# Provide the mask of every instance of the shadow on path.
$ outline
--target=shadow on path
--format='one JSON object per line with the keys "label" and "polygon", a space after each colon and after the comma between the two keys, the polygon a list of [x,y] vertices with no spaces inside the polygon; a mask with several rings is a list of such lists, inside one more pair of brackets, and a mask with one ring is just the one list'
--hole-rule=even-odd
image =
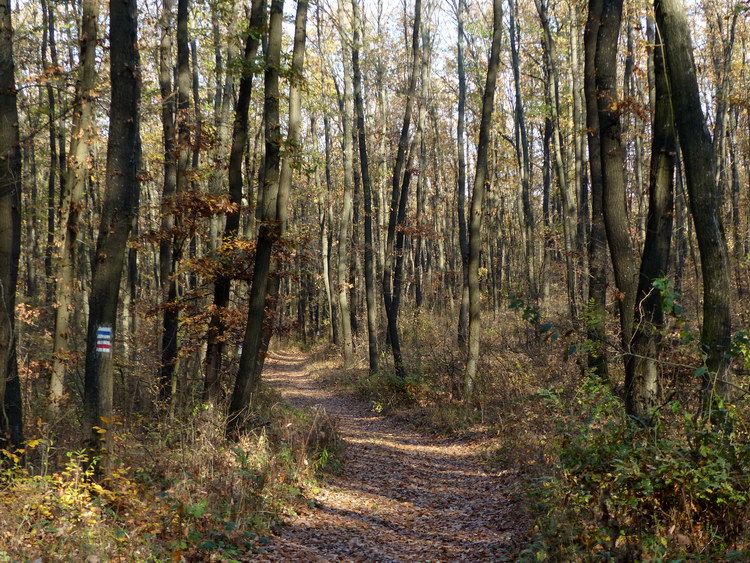
{"label": "shadow on path", "polygon": [[315,496],[316,509],[287,521],[268,547],[267,552],[254,560],[267,561],[465,561],[510,560],[517,551],[526,524],[518,501],[521,491],[516,475],[510,472],[485,473],[475,460],[476,446],[450,443],[421,435],[401,424],[373,413],[367,404],[350,395],[327,389],[306,370],[306,356],[281,352],[268,357],[264,379],[283,394],[285,400],[298,407],[322,406],[331,415],[339,419],[339,428],[346,445],[346,462],[342,472],[329,480]]}

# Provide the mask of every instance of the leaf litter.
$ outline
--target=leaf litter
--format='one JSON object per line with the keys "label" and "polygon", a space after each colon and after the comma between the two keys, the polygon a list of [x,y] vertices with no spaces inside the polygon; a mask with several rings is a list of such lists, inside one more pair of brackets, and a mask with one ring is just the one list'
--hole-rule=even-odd
{"label": "leaf litter", "polygon": [[478,461],[479,445],[423,435],[403,424],[375,413],[370,406],[355,396],[328,388],[308,371],[305,355],[281,352],[269,357],[264,375],[266,381],[281,392],[286,401],[297,407],[321,407],[338,420],[339,430],[346,445],[345,461],[341,472],[329,478],[312,492],[313,508],[286,518],[262,554],[252,556],[255,561],[349,561],[353,562],[450,561],[514,561],[528,534],[530,520],[523,508],[523,485],[515,470],[485,471]]}

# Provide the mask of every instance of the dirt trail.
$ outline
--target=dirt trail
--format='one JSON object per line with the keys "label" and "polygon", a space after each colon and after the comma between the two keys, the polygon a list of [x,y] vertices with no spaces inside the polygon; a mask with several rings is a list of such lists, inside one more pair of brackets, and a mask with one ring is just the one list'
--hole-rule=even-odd
{"label": "dirt trail", "polygon": [[522,512],[519,504],[520,488],[516,476],[509,472],[485,473],[475,459],[476,447],[423,436],[403,425],[374,413],[368,405],[351,396],[324,388],[306,369],[306,356],[277,352],[266,363],[265,380],[282,392],[286,400],[299,407],[323,406],[329,414],[339,419],[339,427],[346,444],[346,461],[343,471],[329,480],[315,496],[316,509],[288,520],[259,559],[266,561],[493,561],[514,559],[524,525]]}

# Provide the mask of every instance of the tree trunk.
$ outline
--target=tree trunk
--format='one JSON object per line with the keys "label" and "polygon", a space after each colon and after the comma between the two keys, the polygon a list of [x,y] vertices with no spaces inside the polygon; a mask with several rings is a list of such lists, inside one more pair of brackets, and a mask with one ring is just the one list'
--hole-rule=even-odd
{"label": "tree trunk", "polygon": [[461,348],[465,347],[468,335],[469,292],[468,287],[468,266],[469,246],[467,230],[465,206],[466,192],[465,124],[466,86],[466,79],[464,65],[464,35],[463,18],[465,10],[465,0],[458,0],[457,12],[458,32],[457,55],[457,64],[459,88],[458,93],[457,137],[458,153],[457,204],[459,247],[461,259],[462,284],[458,328],[458,343]]}
{"label": "tree trunk", "polygon": [[[161,37],[159,52],[159,82],[162,106],[161,112],[164,160],[163,169],[163,185],[161,201],[161,238],[159,246],[159,285],[161,292],[161,302],[167,302],[170,290],[170,278],[172,271],[172,232],[174,228],[173,200],[176,192],[177,181],[176,140],[176,104],[175,93],[172,83],[173,64],[172,55],[172,36],[174,25],[174,0],[164,0],[160,17]],[[171,375],[168,381],[160,381],[160,396],[164,399],[169,396],[171,384]],[[164,319],[168,315],[165,310]]]}
{"label": "tree trunk", "polygon": [[216,401],[220,388],[219,381],[226,329],[224,319],[229,302],[231,283],[231,262],[234,251],[232,245],[239,232],[240,212],[243,184],[242,165],[248,134],[248,113],[252,92],[253,66],[265,22],[265,0],[253,0],[250,23],[250,30],[246,39],[243,68],[235,112],[229,161],[229,200],[236,207],[226,215],[226,223],[222,239],[223,243],[220,253],[220,259],[226,262],[221,267],[221,273],[214,285],[214,302],[208,332],[208,340],[206,356],[206,374],[202,400],[211,403]]}
{"label": "tree trunk", "polygon": [[635,330],[631,347],[632,354],[626,361],[625,398],[627,414],[643,424],[651,425],[654,408],[658,407],[659,389],[659,372],[658,359],[661,339],[660,332],[665,322],[661,305],[662,295],[654,285],[655,280],[665,277],[668,269],[673,216],[674,157],[676,149],[674,119],[664,64],[662,41],[658,40],[653,51],[655,91],[655,111],[653,121],[652,148],[649,187],[649,203],[645,242],[642,256],[634,317]]}
{"label": "tree trunk", "polygon": [[603,0],[595,59],[598,112],[599,117],[603,187],[603,207],[605,228],[614,270],[616,286],[619,292],[619,302],[621,333],[621,343],[625,352],[629,351],[632,332],[637,277],[637,270],[625,203],[624,150],[621,135],[621,112],[617,90],[617,48],[623,4],[622,0]]}
{"label": "tree trunk", "polygon": [[477,150],[477,163],[471,203],[468,274],[470,304],[468,346],[468,358],[465,375],[464,390],[464,398],[469,401],[474,391],[480,348],[480,307],[479,267],[481,246],[481,225],[488,170],[488,156],[496,83],[499,66],[502,31],[502,15],[501,0],[493,0],[493,38],[482,102],[482,109]]}
{"label": "tree trunk", "polygon": [[[177,266],[182,254],[183,239],[185,234],[180,232],[180,223],[179,214],[175,212],[178,201],[166,202],[172,208],[169,213],[173,215],[173,233],[163,233],[171,242],[171,248],[166,251],[172,254],[167,265],[161,266],[162,276],[167,275],[167,279],[162,279],[163,287],[167,287],[164,304],[160,378],[160,399],[169,400],[177,387],[174,378],[177,360],[179,311],[176,303],[178,284],[176,277]],[[177,110],[176,114],[177,136],[177,143],[174,149],[176,153],[176,181],[174,194],[178,197],[186,191],[189,186],[187,173],[190,159],[190,144],[189,113],[191,86],[188,30],[189,0],[177,0]]]}
{"label": "tree trunk", "polygon": [[350,66],[351,57],[347,46],[349,41],[345,31],[346,16],[342,0],[338,0],[338,11],[341,36],[344,83],[342,112],[343,178],[343,197],[339,233],[337,280],[338,298],[340,314],[342,343],[344,358],[344,367],[350,367],[353,357],[352,328],[348,295],[348,281],[349,267],[348,244],[349,235],[352,223],[353,189],[353,162],[352,119],[353,111],[351,75]]}
{"label": "tree trunk", "polygon": [[0,0],[0,300],[2,309],[0,313],[0,445],[8,439],[12,445],[20,447],[23,440],[23,423],[21,405],[20,382],[18,376],[14,320],[15,316],[15,301],[20,251],[21,220],[20,211],[22,185],[21,180],[21,150],[19,138],[19,119],[17,105],[17,92],[14,75],[14,44],[10,0]]}
{"label": "tree trunk", "polygon": [[703,323],[701,333],[701,343],[706,356],[702,387],[704,413],[709,416],[716,407],[718,399],[727,400],[731,399],[731,373],[727,356],[731,340],[730,293],[728,260],[720,214],[720,199],[716,184],[714,143],[708,130],[702,109],[697,80],[690,29],[684,4],[679,0],[655,0],[656,18],[663,42],[672,103],[684,161],[691,214],[694,220],[700,254],[703,283]]}
{"label": "tree trunk", "polygon": [[577,227],[576,188],[569,181],[563,158],[563,149],[561,123],[559,112],[560,101],[559,88],[559,80],[555,55],[555,46],[550,27],[547,0],[535,0],[537,9],[543,29],[543,59],[548,72],[550,107],[552,122],[552,129],[553,153],[555,165],[562,202],[562,213],[569,312],[571,320],[576,319],[577,301],[575,267],[575,240]]}
{"label": "tree trunk", "polygon": [[591,231],[588,245],[589,279],[586,313],[585,317],[587,338],[591,343],[591,348],[588,354],[588,366],[602,381],[608,378],[607,365],[605,321],[606,288],[607,276],[606,234],[603,212],[603,179],[596,79],[596,67],[595,60],[602,8],[602,0],[589,0],[588,16],[584,32],[584,89],[586,105],[586,120],[590,177],[592,214],[591,221]]}
{"label": "tree trunk", "polygon": [[278,285],[270,284],[269,279],[273,246],[284,233],[287,219],[287,209],[291,183],[292,158],[298,153],[301,122],[300,96],[306,34],[307,0],[298,0],[292,61],[292,73],[295,79],[290,82],[290,98],[288,142],[291,155],[286,156],[282,167],[281,156],[282,141],[279,117],[279,77],[281,58],[283,0],[273,0],[271,8],[268,41],[266,53],[264,116],[266,131],[266,156],[264,165],[263,206],[249,299],[249,312],[240,364],[229,410],[227,426],[228,435],[235,434],[242,424],[241,417],[259,383],[264,357],[267,350],[272,320],[266,312],[267,297],[275,298],[278,291]]}
{"label": "tree trunk", "polygon": [[96,53],[99,4],[98,0],[83,0],[82,5],[82,19],[80,35],[80,66],[73,112],[73,120],[67,170],[66,192],[62,205],[64,231],[62,254],[57,272],[55,322],[53,342],[53,363],[49,393],[49,406],[53,415],[57,412],[64,393],[64,380],[71,353],[69,319],[73,304],[75,269],[78,258],[79,228],[78,224],[89,163],[89,146],[94,133],[93,128],[94,92],[96,77]]}
{"label": "tree trunk", "polygon": [[56,99],[52,79],[57,73],[57,68],[48,60],[47,55],[48,49],[55,52],[55,28],[53,7],[45,0],[41,0],[43,33],[41,51],[43,72],[47,75],[46,88],[49,117],[49,144],[50,162],[48,174],[47,199],[47,236],[45,254],[45,302],[50,305],[54,290],[54,270],[53,272],[55,234],[57,219],[57,210],[55,194],[56,179],[59,171],[57,144],[57,131],[58,127],[56,105]]}
{"label": "tree trunk", "polygon": [[417,77],[417,69],[419,62],[419,38],[421,15],[421,0],[415,0],[415,7],[411,46],[412,53],[405,111],[392,178],[392,189],[384,265],[383,284],[384,301],[388,324],[388,334],[393,356],[396,375],[401,379],[405,379],[406,375],[401,352],[398,324],[398,316],[401,282],[400,276],[403,266],[403,256],[404,234],[402,230],[397,231],[397,226],[403,223],[405,218],[408,190],[411,173],[408,164],[402,178],[402,172],[407,162],[407,151],[409,147],[409,131],[416,91]]}
{"label": "tree trunk", "polygon": [[515,128],[516,136],[515,143],[521,183],[522,222],[524,233],[527,266],[526,273],[529,295],[532,301],[536,302],[538,298],[538,291],[536,281],[535,227],[530,194],[530,179],[531,165],[529,153],[529,143],[521,91],[520,70],[520,58],[517,45],[517,36],[519,32],[515,21],[517,5],[511,0],[509,0],[509,28],[511,55],[515,94]]}
{"label": "tree trunk", "polygon": [[377,327],[377,305],[375,300],[374,263],[373,257],[374,241],[372,223],[373,212],[372,199],[372,186],[370,177],[366,138],[364,106],[362,95],[362,79],[359,58],[360,33],[359,0],[352,0],[353,18],[353,37],[352,56],[353,78],[359,148],[359,156],[364,199],[364,231],[365,237],[364,260],[365,292],[367,311],[368,345],[369,371],[375,374],[378,370]]}
{"label": "tree trunk", "polygon": [[[110,4],[110,44],[119,46],[110,53],[111,90],[112,94],[107,155],[106,187],[93,267],[93,277],[90,298],[86,353],[84,402],[86,431],[90,432],[89,448],[102,459],[97,470],[107,476],[111,471],[113,378],[112,345],[115,341],[117,321],[116,317],[119,291],[125,256],[126,245],[138,204],[139,187],[137,178],[139,125],[138,112],[140,96],[139,71],[139,60],[137,48],[137,8],[135,0],[112,0]],[[106,337],[107,331],[111,335],[108,343]]]}

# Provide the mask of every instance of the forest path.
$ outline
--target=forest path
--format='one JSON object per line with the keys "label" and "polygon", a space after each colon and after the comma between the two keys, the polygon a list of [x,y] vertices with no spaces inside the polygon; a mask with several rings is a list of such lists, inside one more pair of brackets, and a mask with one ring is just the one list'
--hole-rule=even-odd
{"label": "forest path", "polygon": [[346,445],[346,461],[341,473],[328,479],[314,495],[316,508],[287,520],[257,561],[378,561],[465,561],[510,560],[516,554],[525,528],[523,513],[519,504],[521,489],[517,476],[510,472],[486,473],[474,458],[478,447],[421,435],[391,419],[375,414],[367,404],[348,394],[328,389],[308,371],[304,354],[280,352],[269,356],[264,372],[264,379],[282,393],[286,401],[298,407],[322,406],[332,416],[339,419],[339,429]]}

